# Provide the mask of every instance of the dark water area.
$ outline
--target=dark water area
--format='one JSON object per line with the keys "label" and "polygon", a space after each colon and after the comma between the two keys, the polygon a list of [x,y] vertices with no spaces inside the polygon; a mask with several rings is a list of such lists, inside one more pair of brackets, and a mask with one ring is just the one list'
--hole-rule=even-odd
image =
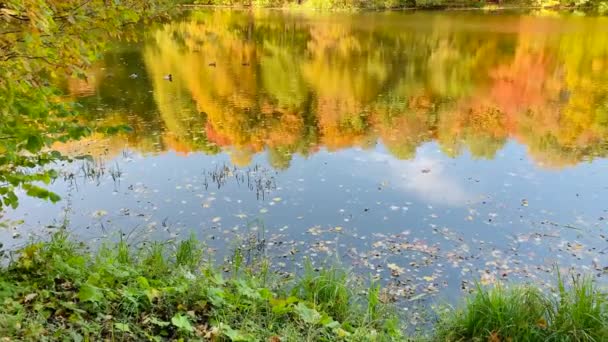
{"label": "dark water area", "polygon": [[337,258],[361,275],[381,279],[388,289],[387,295],[412,303],[456,298],[478,281],[484,284],[501,281],[546,283],[555,280],[555,269],[587,274],[602,280],[607,267],[608,123],[608,18],[472,12],[317,14],[212,10],[188,13],[181,19],[144,30],[142,42],[116,45],[89,72],[88,80],[69,80],[64,84],[70,98],[81,106],[84,120],[107,124],[129,124],[133,132],[108,137],[95,136],[56,148],[71,155],[90,153],[93,162],[78,161],[64,167],[61,177],[50,187],[64,198],[57,205],[24,197],[20,207],[5,216],[24,222],[0,233],[4,246],[19,246],[32,237],[44,237],[67,219],[73,235],[86,240],[127,238],[133,244],[158,239],[183,239],[192,233],[204,240],[220,259],[244,243],[254,252],[269,254],[277,267],[291,273],[299,268],[305,255],[319,263]]}

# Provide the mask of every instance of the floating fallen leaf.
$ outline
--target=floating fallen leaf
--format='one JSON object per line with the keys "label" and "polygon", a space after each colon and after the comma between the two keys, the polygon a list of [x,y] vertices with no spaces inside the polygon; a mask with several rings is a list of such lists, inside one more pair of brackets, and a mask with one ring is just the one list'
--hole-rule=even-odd
{"label": "floating fallen leaf", "polygon": [[493,274],[485,273],[483,275],[482,273],[481,279],[480,281],[482,285],[487,285],[494,284],[496,280]]}
{"label": "floating fallen leaf", "polygon": [[400,267],[397,265],[393,263],[388,263],[387,266],[391,272],[391,275],[395,277],[397,277],[405,271],[404,268]]}
{"label": "floating fallen leaf", "polygon": [[396,300],[396,298],[394,294],[390,293],[390,291],[386,288],[382,288],[379,294],[379,296],[378,298],[380,302],[385,304],[388,303],[395,302]]}
{"label": "floating fallen leaf", "polygon": [[321,227],[316,226],[308,229],[308,232],[313,235],[320,235],[323,231],[319,228]]}
{"label": "floating fallen leaf", "polygon": [[96,218],[100,218],[106,215],[107,215],[107,211],[103,210],[97,210],[92,213],[92,217]]}
{"label": "floating fallen leaf", "polygon": [[421,299],[425,297],[426,295],[427,297],[427,293],[421,293],[419,294],[414,296],[409,299],[409,301],[416,301]]}

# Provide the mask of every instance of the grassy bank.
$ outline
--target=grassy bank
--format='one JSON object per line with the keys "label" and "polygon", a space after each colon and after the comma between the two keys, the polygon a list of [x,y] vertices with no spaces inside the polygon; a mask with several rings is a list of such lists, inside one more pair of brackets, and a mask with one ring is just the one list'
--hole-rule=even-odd
{"label": "grassy bank", "polygon": [[238,250],[227,269],[218,269],[205,259],[205,250],[194,238],[175,245],[156,243],[135,248],[123,243],[103,246],[92,254],[84,245],[72,242],[65,235],[55,235],[49,243],[31,244],[19,252],[17,257],[0,273],[0,334],[18,340],[102,340],[161,340],[308,341],[350,339],[355,340],[399,340],[401,331],[398,318],[379,302],[377,286],[369,287],[366,295],[360,294],[345,271],[336,268],[314,271],[311,266],[297,279],[283,277],[270,271],[267,262],[262,260],[252,265],[245,265]]}
{"label": "grassy bank", "polygon": [[490,289],[479,288],[459,309],[449,309],[440,314],[440,318],[436,328],[436,341],[488,341],[492,342],[505,341],[608,341],[608,311],[605,293],[600,293],[589,278],[573,278],[568,288],[560,277],[554,294],[546,294],[531,286],[520,286],[509,288],[497,287]]}
{"label": "grassy bank", "polygon": [[466,9],[485,8],[489,9],[512,8],[548,8],[570,10],[579,9],[604,12],[608,9],[608,1],[604,0],[181,0],[182,4],[198,5],[227,6],[262,8],[285,8],[323,10],[354,10],[361,9],[366,10],[409,9]]}
{"label": "grassy bank", "polygon": [[[380,287],[374,284],[365,286],[353,280],[353,276],[339,267],[316,269],[309,265],[297,277],[275,273],[265,259],[246,264],[238,248],[228,264],[220,268],[207,259],[204,247],[193,238],[179,243],[154,243],[132,248],[125,243],[103,245],[93,252],[86,245],[72,241],[62,234],[57,234],[48,242],[31,244],[14,254],[0,272],[0,330],[5,340],[83,340],[154,341],[177,340],[249,341],[405,341],[403,321],[396,308],[380,303]],[[554,294],[545,294],[531,286],[485,288],[481,288],[459,308],[444,308],[439,311],[434,334],[423,339],[444,341],[608,341],[608,325],[605,295],[597,290],[591,281],[574,279],[567,288],[561,280]]]}

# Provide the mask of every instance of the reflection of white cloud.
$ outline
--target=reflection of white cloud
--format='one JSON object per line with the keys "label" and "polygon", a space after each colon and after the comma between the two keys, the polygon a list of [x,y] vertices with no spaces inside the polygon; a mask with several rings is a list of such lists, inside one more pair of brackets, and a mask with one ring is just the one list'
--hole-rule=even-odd
{"label": "reflection of white cloud", "polygon": [[397,160],[390,156],[377,152],[372,152],[372,158],[379,162],[384,162],[387,166],[392,185],[398,188],[415,193],[416,195],[429,202],[454,206],[463,206],[475,199],[474,194],[467,192],[462,185],[445,172],[445,170],[440,160],[430,158],[422,156],[412,160]]}

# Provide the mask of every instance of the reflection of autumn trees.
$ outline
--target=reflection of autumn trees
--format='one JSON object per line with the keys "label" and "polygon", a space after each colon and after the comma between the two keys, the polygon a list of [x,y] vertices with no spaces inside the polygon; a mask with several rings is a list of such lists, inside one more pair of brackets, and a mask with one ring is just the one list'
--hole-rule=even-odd
{"label": "reflection of autumn trees", "polygon": [[[456,156],[466,150],[476,157],[492,158],[511,137],[527,146],[533,158],[548,166],[559,166],[606,154],[605,144],[608,134],[608,21],[602,18],[547,19],[527,17],[474,17],[447,15],[430,15],[405,27],[397,26],[393,16],[358,15],[309,17],[271,12],[214,11],[195,13],[187,20],[166,25],[151,33],[143,53],[153,98],[164,126],[162,134],[164,147],[177,150],[215,153],[221,147],[240,165],[249,163],[253,155],[266,150],[271,163],[278,168],[287,168],[294,153],[308,155],[322,147],[333,150],[356,146],[368,148],[380,140],[396,158],[412,158],[420,144],[435,140],[447,155]],[[163,81],[163,75],[173,74],[173,82]]]}
{"label": "reflection of autumn trees", "polygon": [[[606,155],[604,143],[608,137],[608,126],[606,102],[608,92],[608,47],[606,25],[608,21],[602,18],[577,18],[572,25],[560,28],[568,34],[555,35],[519,34],[516,50],[511,60],[490,69],[491,84],[489,88],[479,90],[474,98],[467,100],[472,108],[494,108],[499,110],[505,123],[503,137],[512,136],[525,145],[536,160],[550,166],[574,164],[584,159]],[[533,31],[556,31],[555,23],[550,20],[545,28],[532,18],[523,18],[521,22],[522,32]]]}

